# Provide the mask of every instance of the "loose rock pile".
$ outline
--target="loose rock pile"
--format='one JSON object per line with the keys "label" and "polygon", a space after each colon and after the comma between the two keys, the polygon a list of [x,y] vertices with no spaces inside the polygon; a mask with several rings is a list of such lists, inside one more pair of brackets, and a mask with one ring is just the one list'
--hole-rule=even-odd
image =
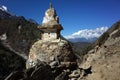
{"label": "loose rock pile", "polygon": [[23,71],[15,71],[13,72],[3,80],[79,80],[83,78],[83,75],[84,77],[86,73],[85,70],[78,68],[78,67],[75,69],[66,68],[66,66],[60,65],[54,65],[54,67],[49,65],[44,62],[39,61],[39,63],[35,64],[37,65],[33,67]]}
{"label": "loose rock pile", "polygon": [[39,62],[35,67],[22,71],[18,71],[12,72],[8,77],[7,76],[5,80],[54,80],[54,75],[53,77],[52,71],[50,67],[50,66],[43,62]]}

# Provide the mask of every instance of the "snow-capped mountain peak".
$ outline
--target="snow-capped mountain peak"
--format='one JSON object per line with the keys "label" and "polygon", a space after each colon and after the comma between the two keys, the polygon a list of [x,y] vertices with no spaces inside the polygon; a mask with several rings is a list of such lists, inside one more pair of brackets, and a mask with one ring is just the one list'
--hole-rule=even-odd
{"label": "snow-capped mountain peak", "polygon": [[99,27],[101,28],[92,29],[88,29],[80,30],[70,35],[64,37],[67,39],[74,42],[74,41],[76,42],[79,41],[77,42],[85,40],[86,41],[90,41],[90,42],[96,39],[101,36],[104,32],[108,30],[108,27]]}
{"label": "snow-capped mountain peak", "polygon": [[8,8],[6,6],[2,5],[1,7],[0,5],[0,10],[7,12],[8,10]]}
{"label": "snow-capped mountain peak", "polygon": [[3,18],[1,19],[6,18],[11,18],[11,17],[15,18],[16,16],[16,15],[9,11],[9,10],[6,6],[2,5],[0,5],[0,18]]}

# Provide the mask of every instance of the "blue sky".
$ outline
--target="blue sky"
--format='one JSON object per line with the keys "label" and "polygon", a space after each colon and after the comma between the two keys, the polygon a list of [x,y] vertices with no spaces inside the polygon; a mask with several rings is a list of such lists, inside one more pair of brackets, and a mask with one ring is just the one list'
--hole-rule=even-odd
{"label": "blue sky", "polygon": [[60,22],[64,28],[64,31],[63,29],[62,33],[64,36],[69,35],[80,30],[85,29],[93,29],[101,27],[106,26],[110,27],[112,24],[119,20],[120,20],[120,0],[0,0],[0,5],[4,5],[7,6],[10,11],[15,14],[21,16],[23,16],[28,19],[31,18],[38,22],[40,25],[42,22],[45,11],[49,8],[49,3],[52,2],[53,6],[56,10],[58,17],[59,15]]}

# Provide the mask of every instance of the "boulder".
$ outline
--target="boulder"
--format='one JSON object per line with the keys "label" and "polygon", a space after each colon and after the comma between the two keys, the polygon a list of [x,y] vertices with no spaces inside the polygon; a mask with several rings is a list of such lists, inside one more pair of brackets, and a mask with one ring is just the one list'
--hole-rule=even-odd
{"label": "boulder", "polygon": [[4,79],[7,80],[54,80],[54,77],[50,66],[43,62],[38,62],[40,63],[36,64],[37,65],[24,71],[18,71],[12,72],[9,76]]}
{"label": "boulder", "polygon": [[56,80],[68,80],[69,77],[68,76],[66,72],[63,72],[54,79]]}
{"label": "boulder", "polygon": [[57,61],[54,61],[50,63],[50,66],[53,67],[58,66],[58,65]]}
{"label": "boulder", "polygon": [[74,70],[69,76],[71,78],[76,78],[80,77],[80,73],[81,73],[79,69],[78,70]]}
{"label": "boulder", "polygon": [[33,71],[30,76],[31,80],[54,80],[54,79],[51,68],[50,66],[44,63],[39,63],[38,65],[37,63],[37,67],[36,65]]}

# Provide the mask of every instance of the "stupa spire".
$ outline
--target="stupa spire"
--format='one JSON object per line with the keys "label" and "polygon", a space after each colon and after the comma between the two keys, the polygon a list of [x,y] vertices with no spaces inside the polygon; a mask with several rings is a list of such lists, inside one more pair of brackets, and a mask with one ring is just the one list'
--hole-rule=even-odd
{"label": "stupa spire", "polygon": [[50,8],[52,8],[52,3],[50,1]]}

